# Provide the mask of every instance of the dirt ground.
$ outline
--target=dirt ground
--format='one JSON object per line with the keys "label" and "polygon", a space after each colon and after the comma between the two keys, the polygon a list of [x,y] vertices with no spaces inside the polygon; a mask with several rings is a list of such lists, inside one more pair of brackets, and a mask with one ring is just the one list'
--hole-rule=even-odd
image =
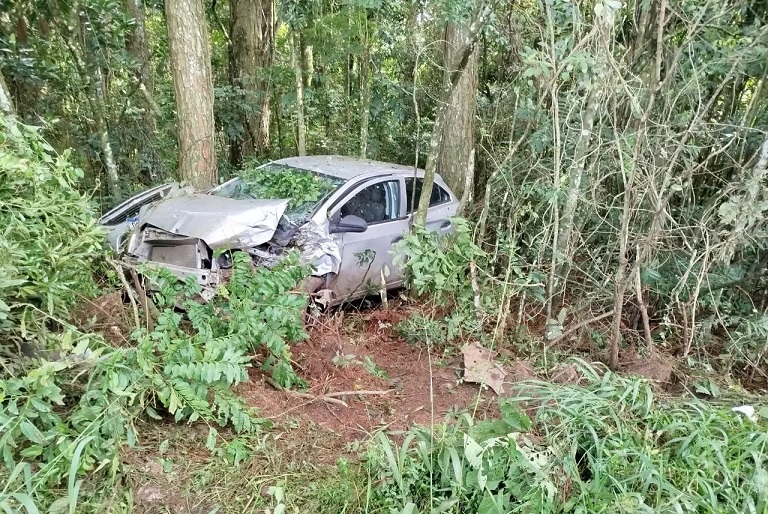
{"label": "dirt ground", "polygon": [[[374,431],[382,429],[396,434],[416,424],[423,425],[442,422],[447,413],[467,410],[482,418],[496,412],[496,397],[492,392],[481,391],[477,384],[462,384],[460,354],[446,357],[434,351],[431,356],[426,348],[411,345],[398,337],[394,329],[395,324],[410,313],[407,308],[370,310],[360,313],[338,312],[321,326],[310,329],[308,340],[291,346],[296,372],[309,383],[305,393],[317,397],[337,393],[344,395],[334,397],[346,404],[341,405],[277,390],[267,382],[261,371],[252,369],[250,382],[240,386],[236,391],[268,419],[279,422],[293,419],[306,422],[308,426],[315,425],[337,436],[339,445],[366,438]],[[353,334],[341,326],[358,326]]]}

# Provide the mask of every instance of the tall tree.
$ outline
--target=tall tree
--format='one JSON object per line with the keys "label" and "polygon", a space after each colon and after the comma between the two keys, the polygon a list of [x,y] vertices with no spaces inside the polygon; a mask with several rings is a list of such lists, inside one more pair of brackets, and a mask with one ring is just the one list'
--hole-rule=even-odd
{"label": "tall tree", "polygon": [[263,77],[264,70],[272,65],[274,41],[273,0],[230,0],[230,80],[233,86],[241,89],[245,94],[245,107],[243,116],[244,136],[241,141],[233,141],[230,145],[230,160],[238,165],[243,156],[266,153],[270,146],[270,82]]}
{"label": "tall tree", "polygon": [[15,116],[15,111],[11,97],[11,95],[4,78],[1,72],[0,75],[0,110],[8,117]]}
{"label": "tall tree", "polygon": [[297,124],[296,129],[297,134],[296,139],[297,144],[296,147],[298,155],[302,156],[306,155],[306,130],[304,104],[304,92],[303,63],[300,40],[301,36],[296,29],[291,36],[291,62],[294,72],[295,79],[296,109]]}
{"label": "tall tree", "polygon": [[443,56],[445,86],[451,91],[446,102],[445,121],[442,127],[443,133],[438,150],[437,167],[443,177],[456,194],[462,197],[470,193],[474,174],[472,154],[474,149],[475,129],[476,97],[478,78],[478,47],[475,45],[468,58],[455,87],[450,88],[451,75],[456,71],[453,67],[461,64],[461,56],[468,32],[468,27],[462,24],[447,22],[445,28]]}
{"label": "tall tree", "polygon": [[[478,36],[485,25],[491,13],[491,8],[485,1],[481,0],[477,4],[467,30],[459,39],[453,50],[453,59],[448,67],[451,71],[445,81],[432,133],[430,139],[424,178],[424,182],[419,199],[417,212],[415,218],[415,224],[423,227],[426,223],[427,213],[441,149],[446,133],[446,128],[450,121],[450,101],[472,57]],[[472,154],[471,150],[467,161],[472,162]]]}
{"label": "tall tree", "polygon": [[[157,131],[157,124],[156,115],[159,109],[154,100],[154,80],[149,55],[146,28],[146,12],[143,0],[123,0],[127,14],[132,21],[132,25],[127,38],[126,47],[136,66],[133,73],[134,77],[137,82],[137,88],[144,100],[144,112],[142,117],[147,133],[145,142],[151,142],[155,138]],[[156,174],[154,163],[155,159],[152,144],[141,144],[141,148],[136,152],[142,155],[141,177],[145,184],[150,184],[155,178]]]}
{"label": "tall tree", "polygon": [[177,107],[179,155],[178,169],[180,178],[199,189],[209,188],[217,182],[217,169],[214,132],[213,91],[210,52],[203,0],[165,0],[171,66]]}

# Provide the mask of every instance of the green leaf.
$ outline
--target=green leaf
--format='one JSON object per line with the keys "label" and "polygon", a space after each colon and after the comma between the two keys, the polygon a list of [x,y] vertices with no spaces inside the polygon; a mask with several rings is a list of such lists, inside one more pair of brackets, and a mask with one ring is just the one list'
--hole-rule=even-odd
{"label": "green leaf", "polygon": [[12,493],[10,496],[14,498],[17,501],[24,507],[28,514],[39,514],[39,511],[35,503],[31,497],[25,494],[19,493]]}
{"label": "green leaf", "polygon": [[76,481],[77,473],[81,463],[80,461],[82,453],[89,442],[93,440],[96,437],[92,435],[84,438],[79,442],[76,448],[69,468],[68,481],[69,514],[74,514],[80,488],[82,481]]}
{"label": "green leaf", "polygon": [[27,420],[23,420],[20,425],[21,431],[27,439],[34,443],[42,445],[46,444],[46,439],[42,432],[34,425]]}

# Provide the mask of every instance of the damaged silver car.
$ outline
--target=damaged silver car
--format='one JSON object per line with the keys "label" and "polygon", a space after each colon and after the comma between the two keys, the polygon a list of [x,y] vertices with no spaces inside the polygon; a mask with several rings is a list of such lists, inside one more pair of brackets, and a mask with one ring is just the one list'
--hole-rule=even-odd
{"label": "damaged silver car", "polygon": [[[391,248],[409,229],[410,219],[415,210],[412,198],[419,202],[424,172],[410,167],[340,156],[288,157],[271,162],[205,192],[197,192],[174,183],[156,187],[125,202],[102,216],[101,223],[107,228],[110,244],[133,263],[153,263],[164,267],[183,280],[193,275],[207,294],[211,295],[232,264],[232,251],[248,252],[256,265],[271,266],[291,249],[298,248],[303,262],[313,267],[310,293],[323,289],[331,292],[329,303],[336,304],[361,298],[373,290],[392,289],[403,285],[403,273]],[[447,233],[453,229],[450,219],[456,214],[459,202],[442,179],[436,176],[427,217],[427,229]],[[282,188],[291,193],[285,198],[269,198]]]}

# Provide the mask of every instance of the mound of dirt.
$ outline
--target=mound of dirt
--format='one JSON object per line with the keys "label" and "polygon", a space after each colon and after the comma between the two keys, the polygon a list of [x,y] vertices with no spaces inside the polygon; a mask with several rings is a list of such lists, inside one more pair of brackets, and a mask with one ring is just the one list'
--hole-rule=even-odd
{"label": "mound of dirt", "polygon": [[668,384],[671,380],[672,375],[674,368],[667,358],[657,353],[652,354],[631,362],[624,364],[623,369],[623,373],[630,375],[634,375],[651,380],[651,381],[662,384]]}
{"label": "mound of dirt", "polygon": [[[425,348],[410,345],[395,335],[393,327],[397,315],[391,313],[384,315],[367,313],[363,321],[365,329],[349,336],[341,335],[339,330],[318,329],[311,332],[308,340],[291,347],[296,372],[310,384],[303,397],[277,390],[268,383],[261,371],[252,370],[250,382],[239,387],[237,392],[251,405],[259,409],[264,417],[274,420],[305,419],[337,434],[345,441],[362,439],[375,430],[382,429],[397,433],[416,425],[428,425],[442,422],[448,413],[467,409],[481,418],[498,411],[495,395],[461,381],[461,362],[457,359],[446,359],[439,355],[430,355]],[[329,394],[344,402],[346,406],[317,398]]]}

